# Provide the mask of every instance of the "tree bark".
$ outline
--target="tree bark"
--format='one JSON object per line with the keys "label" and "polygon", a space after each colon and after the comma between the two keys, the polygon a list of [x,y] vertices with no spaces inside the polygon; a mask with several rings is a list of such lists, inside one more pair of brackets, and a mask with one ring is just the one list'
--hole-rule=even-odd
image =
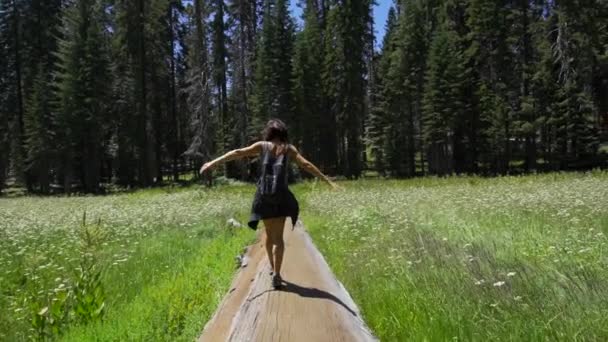
{"label": "tree bark", "polygon": [[145,46],[146,37],[145,26],[145,0],[138,0],[138,24],[139,44],[137,53],[138,55],[139,82],[140,92],[139,106],[138,110],[139,114],[138,123],[139,157],[139,181],[142,186],[149,186],[151,183],[150,174],[148,138],[147,101],[146,63],[147,60]]}

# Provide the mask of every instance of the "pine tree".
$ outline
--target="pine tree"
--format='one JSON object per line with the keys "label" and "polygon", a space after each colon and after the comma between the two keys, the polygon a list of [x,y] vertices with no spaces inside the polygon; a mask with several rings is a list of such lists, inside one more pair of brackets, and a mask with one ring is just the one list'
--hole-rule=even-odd
{"label": "pine tree", "polygon": [[370,10],[371,2],[366,0],[357,0],[343,3],[339,1],[332,1],[329,8],[325,41],[325,52],[323,80],[325,90],[330,102],[331,117],[336,121],[330,123],[330,127],[336,127],[338,159],[337,166],[341,173],[348,177],[357,177],[361,175],[362,169],[362,156],[363,152],[362,131],[366,102],[366,47],[370,39]]}
{"label": "pine tree", "polygon": [[169,34],[169,48],[168,52],[169,56],[169,114],[167,118],[169,126],[166,139],[167,143],[167,147],[171,161],[171,165],[173,181],[179,181],[179,167],[180,156],[183,151],[183,148],[180,143],[180,122],[182,121],[178,109],[178,96],[177,92],[178,82],[178,73],[180,58],[180,52],[177,51],[177,45],[182,49],[184,44],[183,37],[183,26],[179,22],[180,17],[184,14],[184,8],[180,1],[171,0],[169,4],[168,23],[167,27]]}
{"label": "pine tree", "polygon": [[[598,134],[595,120],[597,108],[593,102],[591,94],[595,61],[595,55],[592,41],[597,33],[594,24],[598,18],[593,17],[594,12],[592,9],[580,8],[574,3],[560,2],[555,10],[556,32],[553,50],[554,61],[559,67],[557,79],[560,84],[558,95],[559,100],[556,113],[557,119],[562,125],[558,126],[561,141],[557,149],[563,152],[561,162],[568,161],[574,161],[579,162],[583,159],[596,153],[598,142]],[[562,164],[562,168],[568,165]]]}
{"label": "pine tree", "polygon": [[11,141],[10,136],[9,124],[12,118],[10,110],[11,104],[11,98],[10,94],[14,91],[10,81],[11,77],[10,67],[11,57],[11,51],[9,42],[10,32],[10,26],[8,20],[9,16],[4,3],[0,4],[0,60],[6,62],[0,64],[0,90],[0,194],[6,183],[10,161],[10,145]]}
{"label": "pine tree", "polygon": [[250,127],[250,136],[257,136],[264,123],[268,118],[277,115],[272,111],[273,97],[273,59],[272,52],[274,48],[275,34],[273,15],[273,6],[274,4],[272,0],[265,0],[264,6],[260,36],[258,37],[255,66],[254,83],[252,102],[253,113],[252,124]]}
{"label": "pine tree", "polygon": [[519,85],[517,91],[512,90],[513,97],[512,100],[515,104],[513,126],[514,135],[519,139],[524,140],[524,157],[526,170],[531,170],[536,168],[536,144],[538,127],[536,121],[536,114],[535,105],[532,95],[532,72],[536,56],[537,55],[532,42],[535,27],[534,22],[540,19],[542,13],[536,5],[536,1],[520,1],[510,10],[510,14],[513,24],[511,30],[511,34],[507,39],[511,45],[514,52],[514,80],[513,87],[517,82]]}
{"label": "pine tree", "polygon": [[511,159],[511,144],[513,108],[509,104],[508,99],[511,58],[506,41],[507,29],[510,25],[504,1],[482,0],[472,0],[468,5],[466,13],[467,20],[469,45],[467,53],[468,64],[474,72],[471,77],[474,84],[475,110],[478,115],[471,121],[480,123],[476,127],[476,145],[482,146],[479,152],[481,161],[489,166],[490,171],[498,173],[506,173]]}
{"label": "pine tree", "polygon": [[[258,1],[236,0],[232,0],[228,6],[231,20],[232,21],[229,50],[232,57],[232,86],[229,92],[229,102],[231,105],[230,111],[233,115],[234,122],[233,129],[229,132],[233,142],[231,147],[244,146],[249,142],[247,133],[252,113],[250,105],[250,98],[253,91],[251,77],[252,79],[255,56]],[[239,168],[240,177],[244,180],[247,176],[247,169],[244,163],[240,163]]]}
{"label": "pine tree", "polygon": [[479,125],[478,118],[475,108],[474,89],[475,89],[474,76],[470,67],[471,60],[467,58],[466,52],[469,42],[467,38],[469,31],[466,25],[466,16],[467,0],[451,0],[444,3],[443,8],[445,15],[439,21],[438,26],[444,25],[450,37],[450,46],[456,57],[454,68],[459,75],[453,74],[452,92],[454,96],[454,107],[457,112],[452,140],[453,144],[453,155],[454,173],[478,173],[478,168],[477,144],[478,140],[477,131]]}
{"label": "pine tree", "polygon": [[443,12],[440,21],[439,27],[435,32],[429,54],[424,97],[423,135],[427,149],[428,169],[431,174],[452,174],[455,170],[455,152],[459,143],[458,138],[459,124],[466,120],[467,109],[464,91],[464,85],[466,74],[463,53],[459,45],[460,40],[456,32],[451,29],[454,25],[451,21],[447,12],[449,6],[443,6]]}
{"label": "pine tree", "polygon": [[48,193],[50,184],[50,175],[53,150],[52,146],[53,142],[52,111],[51,104],[52,100],[51,96],[52,95],[50,77],[47,67],[42,64],[38,66],[38,75],[35,80],[32,92],[27,102],[27,109],[24,120],[25,132],[25,151],[27,156],[26,163],[26,170],[33,188],[37,184],[37,190],[43,193]]}
{"label": "pine tree", "polygon": [[13,70],[11,81],[7,85],[7,91],[15,93],[13,100],[6,104],[14,109],[9,109],[13,114],[14,118],[10,118],[12,150],[13,169],[17,178],[18,183],[23,183],[31,191],[36,177],[27,173],[27,159],[25,117],[29,110],[27,106],[32,93],[37,85],[39,66],[43,63],[46,70],[51,70],[48,66],[54,63],[54,54],[56,50],[56,39],[61,7],[61,0],[38,1],[34,0],[12,0],[3,2],[0,6],[2,13],[2,31],[7,34],[4,40],[11,52],[7,56],[6,61],[12,65]]}
{"label": "pine tree", "polygon": [[[0,92],[0,194],[5,186],[9,165],[10,156],[9,155],[10,148],[9,129],[10,114],[6,110],[9,103],[9,94],[6,90],[9,89],[8,78],[8,72],[6,63],[5,64],[0,65],[0,88],[5,90],[5,91]],[[5,44],[0,43],[0,59],[5,60],[9,60],[6,56],[9,52]],[[4,41],[1,33],[2,31],[2,26],[0,26],[0,42]]]}
{"label": "pine tree", "polygon": [[79,0],[65,10],[62,37],[59,43],[57,84],[56,85],[59,104],[56,126],[60,127],[58,145],[63,158],[62,162],[65,188],[69,193],[74,173],[81,183],[85,192],[98,192],[100,183],[100,172],[103,153],[102,146],[103,133],[101,128],[107,111],[108,57],[106,49],[107,44],[101,20],[104,9],[97,0]]}
{"label": "pine tree", "polygon": [[[115,4],[115,33],[113,37],[116,45],[120,51],[115,51],[114,55],[121,56],[122,60],[115,60],[116,63],[125,64],[119,67],[133,76],[132,83],[133,87],[129,89],[130,97],[133,101],[133,112],[121,114],[131,116],[133,132],[123,132],[131,137],[133,144],[133,153],[132,157],[135,165],[135,177],[139,185],[146,186],[152,184],[152,169],[151,165],[152,147],[149,143],[151,131],[151,126],[149,110],[149,66],[147,53],[153,51],[146,48],[149,43],[149,33],[146,29],[146,22],[150,13],[150,2],[142,0],[133,1],[117,0]],[[126,146],[123,151],[130,149]]]}
{"label": "pine tree", "polygon": [[276,101],[275,116],[282,118],[289,122],[293,119],[292,110],[293,112],[292,87],[292,69],[293,47],[295,38],[294,31],[294,24],[289,12],[289,0],[277,0],[276,7],[276,22],[275,26],[276,30],[276,38],[274,50],[274,63],[276,63],[275,75],[276,79],[276,92],[275,90]]}
{"label": "pine tree", "polygon": [[187,59],[187,63],[189,68],[186,78],[186,85],[184,92],[186,96],[190,119],[190,143],[188,148],[184,155],[199,164],[210,159],[213,153],[213,144],[214,140],[213,131],[213,122],[212,113],[210,109],[210,92],[211,80],[209,68],[207,45],[207,35],[204,18],[205,18],[206,9],[202,0],[194,0],[193,5],[190,9],[191,13],[191,33],[187,40],[190,47]]}
{"label": "pine tree", "polygon": [[308,1],[303,11],[304,26],[302,31],[298,33],[294,47],[293,84],[293,95],[295,107],[295,116],[292,121],[291,129],[294,142],[296,142],[311,161],[325,166],[321,157],[323,147],[321,141],[323,136],[334,134],[323,126],[323,122],[325,98],[321,86],[321,73],[324,54],[322,47],[323,38],[315,1]]}
{"label": "pine tree", "polygon": [[[535,24],[536,33],[532,36],[535,45],[537,48],[538,58],[535,62],[533,76],[530,84],[532,97],[531,101],[527,101],[527,105],[526,112],[536,117],[536,124],[538,125],[539,135],[537,150],[540,156],[546,161],[551,161],[554,153],[552,149],[554,138],[551,127],[552,115],[556,110],[558,86],[554,78],[553,58],[551,48],[551,42],[547,37],[548,21],[543,19]],[[545,167],[548,166],[544,164],[539,167]]]}
{"label": "pine tree", "polygon": [[286,0],[266,0],[264,6],[264,12],[261,31],[258,41],[256,57],[254,80],[254,90],[252,99],[253,117],[250,132],[251,136],[257,136],[267,119],[275,117],[290,122],[292,107],[291,91],[292,54],[294,35],[294,25],[288,11]]}
{"label": "pine tree", "polygon": [[0,1],[0,30],[2,34],[2,45],[5,52],[6,62],[3,77],[4,86],[2,91],[6,94],[4,98],[5,104],[0,108],[7,120],[9,152],[5,152],[9,160],[5,167],[13,172],[18,182],[24,182],[25,178],[24,123],[24,101],[23,78],[24,60],[23,25],[26,1],[21,0]]}
{"label": "pine tree", "polygon": [[133,117],[133,132],[130,134],[134,143],[133,155],[136,165],[136,179],[139,184],[145,186],[163,181],[163,165],[166,159],[175,160],[175,150],[171,157],[167,158],[167,146],[172,131],[165,129],[172,119],[173,111],[171,86],[173,73],[170,63],[175,53],[171,46],[173,30],[171,23],[172,13],[180,7],[168,0],[139,1],[128,1],[120,0],[112,7],[115,12],[115,30],[113,36],[117,48],[113,54],[126,57],[116,63],[122,63],[121,69],[127,70],[134,79],[131,97],[135,111],[127,114]]}
{"label": "pine tree", "polygon": [[225,13],[223,0],[216,0],[214,3],[214,15],[211,28],[212,32],[212,71],[216,98],[215,103],[218,121],[217,126],[218,140],[218,151],[222,153],[230,146],[228,138],[231,122],[228,111],[227,76],[227,62],[228,56],[226,44],[226,29],[224,19]]}
{"label": "pine tree", "polygon": [[386,134],[389,123],[388,113],[389,109],[388,103],[386,100],[390,91],[387,87],[386,82],[389,72],[391,56],[394,52],[396,47],[394,35],[397,25],[397,18],[395,8],[390,7],[385,28],[385,33],[380,54],[374,57],[374,63],[375,81],[372,88],[370,89],[372,106],[370,113],[366,121],[366,139],[367,145],[371,148],[371,152],[375,162],[375,169],[383,175],[386,167],[385,154],[385,146],[387,145]]}
{"label": "pine tree", "polygon": [[384,81],[386,85],[385,101],[390,125],[387,130],[384,148],[387,162],[392,175],[399,177],[409,177],[414,176],[416,169],[415,157],[417,148],[416,140],[422,109],[422,96],[423,92],[425,63],[428,47],[425,41],[427,26],[432,23],[432,19],[426,16],[427,6],[431,5],[421,1],[406,1],[402,3],[403,10],[399,18],[397,30],[394,39],[395,49],[390,58],[389,70]]}
{"label": "pine tree", "polygon": [[[390,12],[381,51],[373,52],[372,0],[298,0],[303,9],[302,28],[298,33],[287,0],[180,1],[176,0],[8,0],[0,2],[0,89],[0,190],[8,180],[31,191],[47,192],[54,183],[62,180],[68,192],[72,184],[81,184],[85,192],[97,192],[101,182],[114,181],[127,186],[160,184],[168,169],[176,181],[185,160],[191,167],[225,150],[244,145],[257,138],[268,117],[282,118],[289,124],[292,141],[326,172],[358,177],[369,160],[377,171],[395,177],[410,177],[428,171],[433,174],[473,172],[508,173],[523,163],[523,170],[589,168],[602,162],[597,148],[607,137],[608,37],[605,18],[608,14],[608,2],[600,0],[521,1],[507,0],[397,0]],[[228,171],[228,176],[246,178],[247,168],[244,163]]]}
{"label": "pine tree", "polygon": [[172,50],[173,33],[174,27],[170,23],[175,8],[171,0],[157,0],[148,2],[149,6],[146,19],[146,33],[149,38],[145,47],[147,51],[147,67],[149,74],[149,100],[151,116],[151,130],[149,130],[149,137],[150,143],[153,147],[153,152],[151,160],[152,179],[155,184],[162,184],[164,175],[163,171],[165,163],[175,157],[170,155],[168,149],[171,139],[171,130],[166,128],[172,127],[173,116],[171,83],[173,75],[171,67],[171,60],[175,58],[176,51]]}
{"label": "pine tree", "polygon": [[109,113],[111,115],[113,148],[114,152],[112,155],[116,178],[117,183],[124,186],[135,185],[137,172],[136,145],[137,144],[135,132],[136,125],[134,112],[136,114],[136,99],[133,90],[135,87],[135,76],[128,62],[128,57],[123,49],[118,49],[113,53],[114,59],[110,69],[113,76],[111,91],[113,101],[112,101]]}

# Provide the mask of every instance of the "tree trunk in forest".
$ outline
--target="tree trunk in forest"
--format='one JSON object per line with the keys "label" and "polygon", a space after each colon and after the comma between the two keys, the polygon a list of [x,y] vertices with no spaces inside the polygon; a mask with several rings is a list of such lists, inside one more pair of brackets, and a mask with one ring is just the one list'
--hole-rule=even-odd
{"label": "tree trunk in forest", "polygon": [[17,0],[12,0],[13,10],[13,19],[14,49],[15,67],[16,101],[17,106],[16,111],[16,120],[14,121],[17,127],[13,132],[17,137],[16,141],[13,142],[14,146],[15,160],[16,165],[13,166],[18,181],[26,181],[26,186],[30,189],[29,181],[25,178],[24,167],[25,158],[24,151],[25,140],[24,125],[24,114],[22,80],[21,46],[20,33],[19,29],[20,21],[20,14],[17,5]]}
{"label": "tree trunk in forest", "polygon": [[179,134],[177,112],[176,78],[175,44],[175,34],[174,30],[175,20],[175,8],[176,4],[173,0],[169,6],[169,15],[170,59],[170,90],[171,132],[169,139],[170,140],[172,160],[172,171],[173,179],[176,183],[179,179],[178,163],[180,154],[179,151]]}
{"label": "tree trunk in forest", "polygon": [[148,125],[147,112],[148,108],[147,97],[146,66],[146,48],[145,13],[145,0],[138,0],[138,24],[139,44],[137,54],[138,61],[139,95],[138,117],[137,126],[139,151],[139,181],[142,186],[148,186],[151,184],[150,173],[150,160],[148,138]]}
{"label": "tree trunk in forest", "polygon": [[[529,27],[529,21],[530,5],[529,0],[520,0],[521,4],[522,18],[523,47],[522,56],[522,93],[520,99],[526,99],[530,96],[528,74],[528,65],[531,60],[530,34],[528,33]],[[532,132],[527,132],[525,139],[525,170],[530,171],[536,169],[536,129],[534,126]],[[526,113],[525,121],[533,126],[535,125],[536,117],[534,114]],[[533,108],[532,113],[536,113],[536,108]],[[528,116],[533,115],[532,118]]]}

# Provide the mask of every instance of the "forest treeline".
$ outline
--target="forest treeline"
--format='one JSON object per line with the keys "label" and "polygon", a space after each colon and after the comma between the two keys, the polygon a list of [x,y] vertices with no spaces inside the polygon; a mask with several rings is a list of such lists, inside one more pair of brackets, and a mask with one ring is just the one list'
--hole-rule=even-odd
{"label": "forest treeline", "polygon": [[[278,117],[289,123],[291,139],[303,153],[329,174],[357,177],[369,169],[395,178],[427,174],[477,173],[505,174],[512,171],[553,170],[601,166],[608,121],[608,2],[599,0],[400,0],[392,3],[382,43],[374,40],[373,0],[299,0],[302,18],[293,18],[286,0],[0,0],[0,189],[8,184],[21,184],[31,191],[47,193],[55,187],[68,191],[99,192],[103,184],[114,183],[129,186],[148,186],[179,177],[180,173],[196,170],[200,163],[225,151],[255,141],[267,118]],[[234,163],[223,171],[228,177],[248,179],[250,166],[245,163]]]}

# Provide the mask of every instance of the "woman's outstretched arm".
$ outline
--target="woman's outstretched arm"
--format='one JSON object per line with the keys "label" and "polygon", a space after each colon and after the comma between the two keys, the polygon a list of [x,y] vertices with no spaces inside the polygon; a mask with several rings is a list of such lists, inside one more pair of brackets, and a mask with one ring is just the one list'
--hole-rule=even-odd
{"label": "woman's outstretched arm", "polygon": [[200,175],[218,165],[229,161],[241,159],[247,157],[257,156],[261,151],[263,142],[257,142],[249,146],[238,149],[233,150],[228,152],[222,156],[217,158],[214,160],[206,163],[202,166],[200,170]]}
{"label": "woman's outstretched arm", "polygon": [[329,184],[333,189],[338,189],[339,187],[325,175],[311,162],[304,158],[294,146],[290,145],[289,153],[291,158],[303,169],[307,172],[323,180]]}

